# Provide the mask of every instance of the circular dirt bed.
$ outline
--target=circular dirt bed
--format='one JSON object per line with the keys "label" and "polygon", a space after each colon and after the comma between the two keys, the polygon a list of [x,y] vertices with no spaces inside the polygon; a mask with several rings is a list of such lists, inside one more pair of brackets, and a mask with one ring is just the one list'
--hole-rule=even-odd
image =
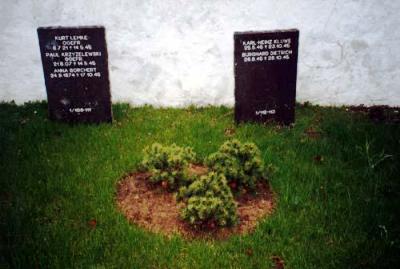
{"label": "circular dirt bed", "polygon": [[[174,194],[167,191],[159,185],[152,184],[148,181],[149,173],[130,173],[120,181],[117,186],[117,203],[119,208],[128,219],[129,221],[153,232],[160,233],[170,236],[174,234],[179,234],[186,238],[204,238],[225,239],[234,234],[245,234],[254,230],[259,220],[272,212],[274,205],[274,200],[272,191],[267,183],[259,183],[257,187],[257,195],[247,193],[241,195],[236,200],[238,204],[238,210],[239,224],[233,227],[219,228],[203,230],[195,229],[180,218],[180,208],[184,205],[181,203],[177,203]],[[203,174],[205,168],[198,166],[191,166],[192,173]]]}

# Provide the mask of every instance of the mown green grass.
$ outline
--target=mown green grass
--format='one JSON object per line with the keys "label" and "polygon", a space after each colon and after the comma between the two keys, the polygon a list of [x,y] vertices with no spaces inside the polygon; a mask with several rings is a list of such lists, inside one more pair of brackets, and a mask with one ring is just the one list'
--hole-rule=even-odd
{"label": "mown green grass", "polygon": [[[290,129],[252,124],[234,125],[232,108],[218,107],[175,109],[157,109],[150,107],[132,108],[123,104],[113,105],[115,120],[113,124],[89,125],[68,125],[47,120],[46,102],[22,105],[0,104],[0,256],[0,268],[273,268],[272,256],[278,256],[285,260],[285,268],[398,268],[400,244],[399,228],[400,200],[400,130],[399,125],[373,123],[361,115],[351,114],[342,108],[298,107],[296,126]],[[154,142],[192,146],[201,158],[213,152],[228,138],[224,133],[227,128],[235,128],[234,138],[256,143],[261,150],[266,163],[271,165],[270,182],[277,195],[278,203],[274,214],[261,221],[254,234],[233,237],[226,241],[186,241],[177,235],[169,238],[148,232],[129,223],[117,209],[114,201],[116,182],[126,173],[134,170],[142,156],[142,148]],[[311,127],[322,132],[320,139],[309,138],[303,132]],[[95,228],[88,224],[93,218],[98,222]],[[324,157],[320,164],[313,159],[318,155]]]}

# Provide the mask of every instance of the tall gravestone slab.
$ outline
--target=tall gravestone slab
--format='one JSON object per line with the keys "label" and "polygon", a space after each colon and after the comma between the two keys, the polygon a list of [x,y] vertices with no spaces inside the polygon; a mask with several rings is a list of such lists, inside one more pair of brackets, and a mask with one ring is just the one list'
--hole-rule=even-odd
{"label": "tall gravestone slab", "polygon": [[37,29],[48,99],[49,119],[71,122],[87,122],[91,123],[108,122],[112,122],[111,96],[110,92],[108,68],[108,59],[104,27],[99,27],[41,27]]}
{"label": "tall gravestone slab", "polygon": [[298,43],[299,31],[295,29],[290,30],[286,30],[255,32],[236,32],[234,35],[234,60],[235,82],[235,121],[240,122],[245,121],[262,122],[275,121],[286,125],[294,123],[295,113],[296,80],[297,74]]}

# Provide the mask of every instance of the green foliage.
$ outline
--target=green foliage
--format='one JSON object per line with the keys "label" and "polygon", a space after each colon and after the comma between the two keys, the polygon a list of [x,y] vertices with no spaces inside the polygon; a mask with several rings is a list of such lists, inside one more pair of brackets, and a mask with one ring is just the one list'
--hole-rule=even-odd
{"label": "green foliage", "polygon": [[194,225],[202,225],[209,223],[220,226],[234,225],[237,221],[236,204],[233,197],[231,189],[228,185],[228,181],[240,187],[254,190],[256,185],[257,180],[263,178],[264,167],[260,155],[259,149],[252,143],[241,143],[237,140],[226,141],[220,148],[219,151],[213,154],[207,159],[207,163],[213,172],[199,178],[190,177],[188,171],[189,163],[195,161],[195,154],[191,148],[185,148],[179,147],[174,144],[170,146],[166,146],[156,143],[144,149],[144,157],[141,164],[142,169],[151,173],[150,180],[154,183],[162,182],[163,186],[167,187],[171,190],[176,190],[180,187],[177,195],[177,199],[183,200],[186,204],[181,213],[183,219]]}
{"label": "green foliage", "polygon": [[234,138],[233,140],[227,141],[221,146],[217,152],[210,155],[207,159],[207,165],[213,170],[224,175],[230,184],[233,184],[238,187],[243,187],[251,190],[255,189],[257,180],[265,178],[264,173],[264,165],[262,160],[260,151],[254,143],[242,143]]}
{"label": "green foliage", "polygon": [[371,151],[372,144],[373,143],[367,140],[369,139],[367,139],[364,147],[358,147],[358,148],[362,155],[365,155],[367,160],[368,166],[367,172],[371,172],[375,169],[383,162],[388,159],[393,158],[393,155],[387,154],[385,154],[384,150],[376,154],[371,154],[372,150]]}
{"label": "green foliage", "polygon": [[[177,236],[167,239],[128,222],[117,210],[114,200],[116,184],[120,176],[142,161],[142,147],[161,140],[164,144],[178,143],[193,146],[198,156],[208,156],[225,141],[224,130],[232,127],[232,108],[208,106],[191,110],[171,108],[133,107],[123,104],[113,104],[114,124],[72,125],[47,120],[47,102],[24,104],[24,106],[0,103],[0,268],[244,268],[273,268],[271,257],[282,257],[286,268],[328,269],[335,268],[399,268],[400,235],[399,231],[400,201],[400,124],[373,123],[362,113],[348,113],[344,108],[304,107],[296,108],[296,125],[292,128],[277,129],[272,125],[244,123],[236,126],[234,136],[241,141],[254,141],[262,152],[270,152],[268,158],[276,171],[270,182],[278,200],[274,214],[263,221],[252,235],[234,237],[221,243],[204,240],[186,240]],[[323,132],[322,138],[301,140],[311,124]],[[366,139],[371,143],[368,154],[375,168],[367,173]],[[318,154],[326,158],[322,165],[314,164],[313,156]],[[98,224],[96,228],[89,228],[87,222],[95,218]],[[377,164],[382,153],[394,156]]]}
{"label": "green foliage", "polygon": [[203,224],[207,223],[212,225],[225,226],[234,225],[237,221],[237,217],[236,210],[237,206],[230,189],[227,184],[226,178],[222,174],[218,174],[214,172],[210,172],[209,174],[202,176],[187,187],[182,187],[179,192],[178,198],[185,199],[187,204],[181,213],[183,219],[188,221],[191,225],[198,224]]}
{"label": "green foliage", "polygon": [[144,157],[140,165],[141,169],[151,173],[150,180],[152,183],[167,182],[168,188],[174,190],[180,186],[189,184],[192,180],[188,174],[188,165],[195,160],[196,156],[191,147],[180,147],[174,144],[170,146],[165,146],[155,143],[144,149]]}
{"label": "green foliage", "polygon": [[178,195],[178,199],[183,200],[193,196],[205,196],[210,197],[214,196],[225,197],[229,196],[231,192],[227,184],[226,178],[222,174],[218,174],[214,172],[211,172],[206,175],[202,176],[196,180],[191,184],[189,186],[180,188]]}
{"label": "green foliage", "polygon": [[234,224],[237,220],[236,209],[236,204],[233,198],[231,191],[223,174],[218,174],[213,172],[199,178],[190,177],[188,171],[189,163],[195,161],[195,154],[191,148],[185,148],[179,147],[174,144],[170,146],[166,146],[156,143],[144,149],[144,157],[141,163],[142,170],[150,172],[150,179],[152,183],[167,182],[167,187],[171,190],[176,190],[180,187],[177,198],[185,201],[186,207],[181,211],[182,218],[192,224],[199,224],[212,223],[219,226],[225,226]]}

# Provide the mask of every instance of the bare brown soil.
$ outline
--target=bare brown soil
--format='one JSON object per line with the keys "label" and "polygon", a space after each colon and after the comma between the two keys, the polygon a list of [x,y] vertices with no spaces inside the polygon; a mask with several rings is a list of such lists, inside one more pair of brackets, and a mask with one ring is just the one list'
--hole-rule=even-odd
{"label": "bare brown soil", "polygon": [[[168,236],[175,234],[179,234],[188,239],[200,238],[209,239],[225,239],[234,234],[244,234],[252,232],[256,227],[260,219],[270,214],[274,207],[274,195],[267,183],[260,183],[257,187],[257,194],[243,193],[236,200],[238,203],[238,216],[240,221],[238,225],[231,227],[208,229],[196,229],[185,222],[180,217],[180,208],[184,205],[181,203],[177,203],[175,198],[174,193],[169,192],[161,186],[152,184],[147,180],[150,174],[137,172],[129,174],[120,181],[117,186],[117,203],[119,208],[130,222],[134,223],[141,227],[156,233],[161,233]],[[208,170],[203,167],[194,165],[190,167],[192,173],[203,174]]]}

